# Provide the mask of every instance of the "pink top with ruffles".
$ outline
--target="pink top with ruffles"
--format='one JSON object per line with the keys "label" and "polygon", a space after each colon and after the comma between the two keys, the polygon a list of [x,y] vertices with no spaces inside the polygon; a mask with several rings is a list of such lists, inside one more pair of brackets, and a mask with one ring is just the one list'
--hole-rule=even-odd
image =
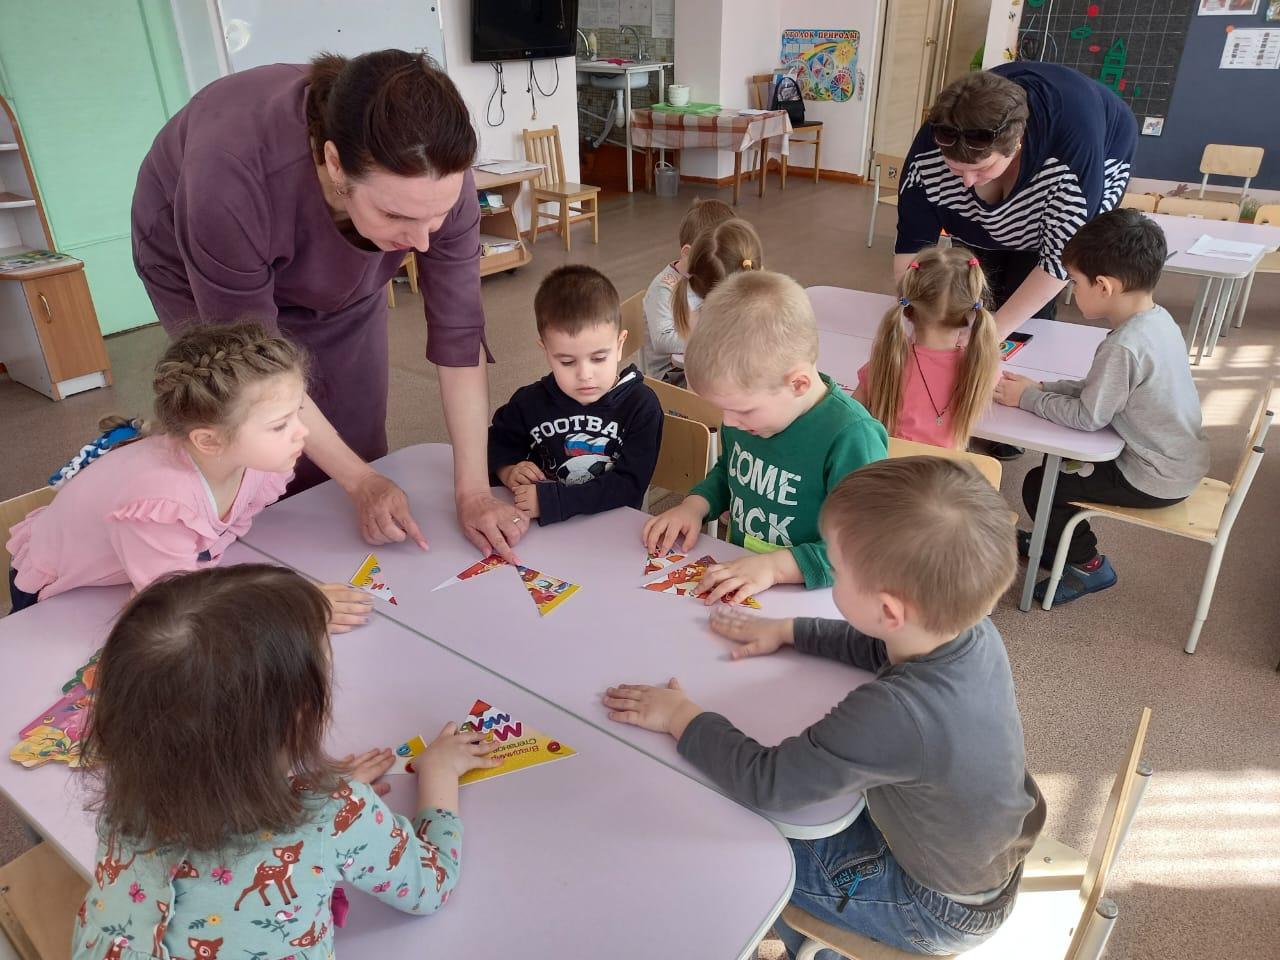
{"label": "pink top with ruffles", "polygon": [[35,510],[13,528],[7,545],[19,589],[46,599],[80,586],[103,586],[131,583],[138,591],[165,573],[191,571],[217,562],[230,544],[249,529],[253,517],[281,496],[291,475],[247,469],[227,517],[220,518],[205,480],[179,440],[154,435],[108,453],[65,484],[49,506]]}

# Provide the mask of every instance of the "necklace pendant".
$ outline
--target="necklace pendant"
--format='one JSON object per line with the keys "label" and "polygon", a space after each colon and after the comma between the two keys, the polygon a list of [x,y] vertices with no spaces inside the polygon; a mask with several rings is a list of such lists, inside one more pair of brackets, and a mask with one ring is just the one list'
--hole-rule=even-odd
{"label": "necklace pendant", "polygon": [[943,423],[943,418],[940,414],[936,417],[935,424],[941,426]]}

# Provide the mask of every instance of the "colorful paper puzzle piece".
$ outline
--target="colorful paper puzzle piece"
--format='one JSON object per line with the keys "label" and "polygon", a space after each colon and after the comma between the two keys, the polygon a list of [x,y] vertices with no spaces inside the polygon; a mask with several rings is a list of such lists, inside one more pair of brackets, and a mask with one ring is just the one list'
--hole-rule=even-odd
{"label": "colorful paper puzzle piece", "polygon": [[386,772],[390,774],[407,774],[416,772],[414,761],[425,751],[427,744],[421,735],[413,737],[395,749],[395,757],[392,767]]}
{"label": "colorful paper puzzle piece", "polygon": [[102,651],[97,651],[89,659],[62,688],[62,695],[48,708],[19,731],[20,741],[10,750],[10,758],[28,768],[39,766],[48,762],[63,762],[73,767],[80,766],[81,742],[92,705],[97,663]]}
{"label": "colorful paper puzzle piece", "polygon": [[433,588],[432,592],[452,585],[470,580],[507,564],[508,563],[497,554],[492,554],[472,564],[457,574]]}
{"label": "colorful paper puzzle piece", "polygon": [[647,576],[658,571],[674,565],[686,559],[686,554],[676,552],[673,547],[664,555],[651,551],[649,552],[644,572]]}
{"label": "colorful paper puzzle piece", "polygon": [[[682,596],[695,597],[700,582],[709,567],[718,563],[711,555],[705,555],[694,562],[673,570],[669,570],[666,574],[643,585],[645,589]],[[756,609],[760,609],[760,603],[752,596],[738,603]],[[721,600],[725,603],[732,602],[727,597]]]}
{"label": "colorful paper puzzle piece", "polygon": [[579,590],[580,586],[523,566],[516,566],[522,581],[538,609],[540,616],[545,616]]}
{"label": "colorful paper puzzle piece", "polygon": [[464,785],[505,775],[509,773],[573,756],[577,751],[481,700],[476,700],[460,729],[483,732],[487,741],[499,743],[491,756],[503,761],[499,767],[472,770],[459,778],[459,784]]}
{"label": "colorful paper puzzle piece", "polygon": [[393,605],[398,605],[395,595],[383,578],[383,572],[376,555],[371,553],[367,555],[349,581],[349,584],[387,601]]}

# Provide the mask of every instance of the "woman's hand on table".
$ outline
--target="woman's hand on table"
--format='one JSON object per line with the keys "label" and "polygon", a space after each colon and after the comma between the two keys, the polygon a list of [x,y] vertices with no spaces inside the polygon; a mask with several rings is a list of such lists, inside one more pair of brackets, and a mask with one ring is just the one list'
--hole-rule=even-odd
{"label": "woman's hand on table", "polygon": [[1003,372],[994,389],[994,398],[999,404],[1015,407],[1019,406],[1021,397],[1025,390],[1030,386],[1040,387],[1038,382],[1021,375],[1007,372]]}
{"label": "woman's hand on table", "polygon": [[329,622],[329,633],[333,635],[345,633],[368,622],[372,611],[373,597],[366,593],[346,584],[320,584],[319,588],[329,602],[330,611]]}
{"label": "woman's hand on table", "polygon": [[370,470],[347,491],[356,506],[362,536],[367,543],[374,545],[402,542],[407,538],[412,540],[424,551],[428,549],[428,543],[411,513],[407,496],[399,486],[382,474]]}
{"label": "woman's hand on table", "polygon": [[380,782],[380,778],[389,770],[395,759],[395,753],[387,748],[378,748],[367,751],[359,756],[349,755],[339,762],[350,780],[371,786],[377,796],[384,796],[390,791],[390,785],[384,782]]}
{"label": "woman's hand on table", "polygon": [[528,519],[519,508],[496,498],[487,489],[460,496],[457,501],[457,511],[459,522],[466,538],[486,555],[496,553],[508,562],[518,562],[513,549],[529,527]]}
{"label": "woman's hand on table", "polygon": [[608,715],[611,720],[637,726],[655,732],[668,734],[678,741],[691,721],[704,710],[689,699],[677,679],[673,677],[665,687],[625,684],[608,688],[601,702],[610,709]]}

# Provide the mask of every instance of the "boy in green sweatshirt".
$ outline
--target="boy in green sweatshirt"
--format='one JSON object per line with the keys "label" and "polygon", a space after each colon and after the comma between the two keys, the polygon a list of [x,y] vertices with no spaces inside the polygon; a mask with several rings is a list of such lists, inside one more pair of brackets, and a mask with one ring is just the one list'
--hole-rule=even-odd
{"label": "boy in green sweatshirt", "polygon": [[708,477],[679,505],[648,521],[642,534],[648,550],[664,553],[678,544],[692,550],[705,519],[728,511],[731,542],[753,551],[751,556],[709,568],[699,588],[708,602],[745,599],[779,583],[802,583],[810,589],[832,585],[831,568],[818,526],[819,512],[828,493],[851,471],[887,456],[887,431],[861,405],[817,369],[818,335],[810,300],[794,279],[766,271],[744,271],[726,280],[707,298],[685,353],[685,370],[691,388],[724,411],[720,459]]}

